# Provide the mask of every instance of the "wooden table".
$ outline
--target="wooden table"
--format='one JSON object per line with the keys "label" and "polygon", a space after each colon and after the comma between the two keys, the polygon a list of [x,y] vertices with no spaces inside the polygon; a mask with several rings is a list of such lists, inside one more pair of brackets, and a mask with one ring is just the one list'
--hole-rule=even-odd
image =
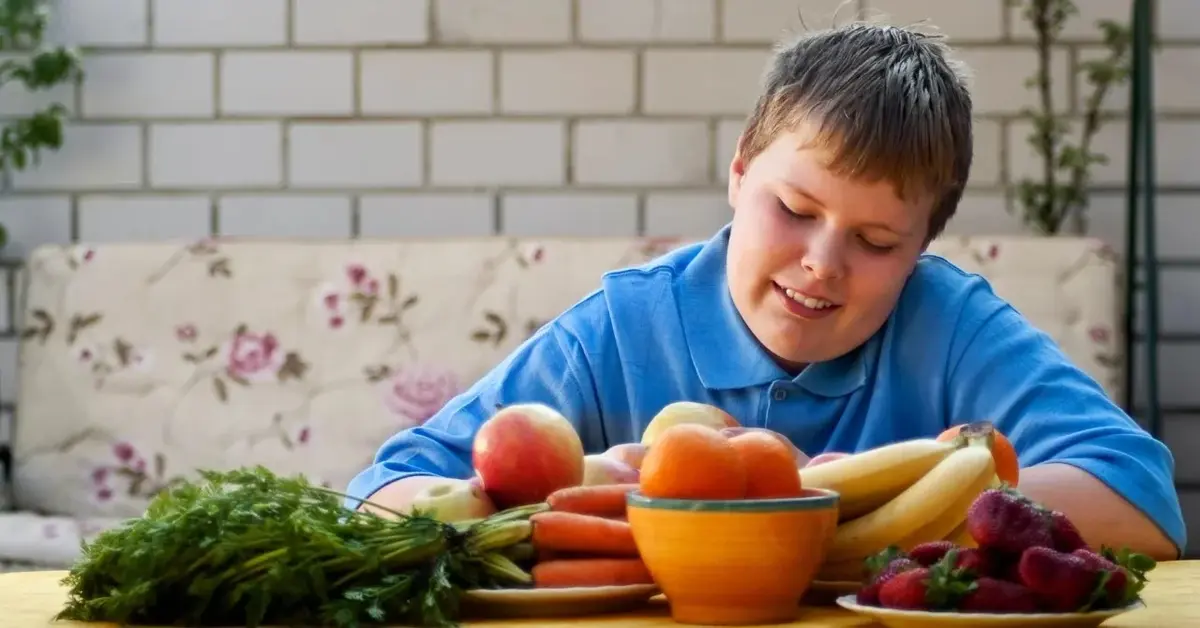
{"label": "wooden table", "polygon": [[[1150,581],[1143,593],[1146,608],[1124,614],[1109,620],[1103,626],[1161,628],[1191,626],[1200,626],[1200,561],[1163,562],[1152,572]],[[6,628],[51,628],[57,626],[101,626],[76,622],[55,622],[52,617],[63,607],[67,592],[58,584],[65,574],[58,571],[0,573],[0,624]],[[658,626],[674,626],[664,603],[653,603],[643,611],[575,619],[547,620],[495,620],[470,623],[466,626],[501,628],[520,626],[540,626],[548,628],[566,628],[575,625],[615,628]],[[811,607],[802,609],[800,618],[789,626],[830,626],[835,627],[878,626],[869,620],[838,608]]]}

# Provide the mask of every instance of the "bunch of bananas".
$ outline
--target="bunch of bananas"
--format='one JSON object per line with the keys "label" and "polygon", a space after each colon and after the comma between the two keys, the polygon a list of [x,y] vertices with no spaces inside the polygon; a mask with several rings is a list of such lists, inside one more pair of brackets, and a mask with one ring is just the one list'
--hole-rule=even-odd
{"label": "bunch of bananas", "polygon": [[823,565],[817,576],[819,580],[839,582],[861,580],[865,559],[894,544],[904,551],[924,542],[948,540],[967,546],[971,544],[965,530],[967,511],[978,496],[988,488],[999,484],[995,461],[986,441],[962,438],[944,441],[929,438],[911,440],[890,444],[801,470],[802,485],[808,488],[826,488],[840,493],[839,524]]}

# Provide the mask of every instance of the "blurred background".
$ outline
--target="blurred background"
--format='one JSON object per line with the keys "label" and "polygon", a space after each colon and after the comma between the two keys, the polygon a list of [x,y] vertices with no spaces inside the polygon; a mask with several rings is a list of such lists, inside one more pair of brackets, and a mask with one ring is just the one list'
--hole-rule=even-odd
{"label": "blurred background", "polygon": [[[10,123],[62,106],[61,138],[52,121],[4,136],[8,173],[0,200],[0,224],[7,230],[0,328],[0,393],[8,419],[16,407],[20,269],[30,252],[45,244],[192,240],[208,236],[271,238],[422,238],[448,236],[650,236],[703,239],[730,219],[724,186],[729,159],[774,42],[861,16],[903,26],[925,21],[943,32],[972,73],[977,116],[975,158],[970,187],[946,235],[1095,236],[1125,256],[1129,146],[1131,0],[1080,0],[1060,32],[1040,37],[1025,12],[1031,4],[997,0],[69,0],[3,0],[10,8],[45,4],[49,14],[41,45],[76,47],[82,75],[75,78],[66,58],[38,68],[52,85],[32,91],[10,74],[0,90],[0,116]],[[1200,1],[1158,0],[1152,21],[1157,41],[1152,85],[1161,325],[1158,339],[1163,438],[1173,447],[1190,520],[1200,522],[1200,461],[1186,454],[1200,441],[1200,390],[1192,371],[1200,362],[1200,255],[1195,244],[1200,236]],[[1084,158],[1083,211],[1058,222],[1032,216],[1036,205],[1021,200],[1023,182],[1038,183],[1044,162],[1029,140],[1041,120],[1069,122],[1065,142],[1099,153],[1100,161]],[[38,165],[17,163],[17,138],[62,146],[44,151]],[[1047,112],[1031,79],[1044,66],[1053,102]],[[5,58],[23,58],[11,23]],[[1144,335],[1131,338],[1139,373]]]}

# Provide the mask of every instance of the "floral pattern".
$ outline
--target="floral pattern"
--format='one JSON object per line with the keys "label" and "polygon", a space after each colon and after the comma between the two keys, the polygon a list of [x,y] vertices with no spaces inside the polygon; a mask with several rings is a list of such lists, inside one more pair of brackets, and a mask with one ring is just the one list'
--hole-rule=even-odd
{"label": "floral pattern", "polygon": [[[578,240],[495,238],[439,241],[304,243],[205,240],[183,246],[157,243],[39,248],[31,257],[21,328],[20,417],[14,427],[14,515],[29,516],[28,534],[39,541],[77,545],[80,535],[142,512],[150,498],[202,469],[262,464],[284,473],[300,473],[338,490],[370,462],[381,442],[398,431],[422,424],[531,335],[594,289],[605,271],[652,261],[686,241],[668,238]],[[1065,239],[943,238],[929,247],[969,271],[980,273],[1117,396],[1122,382],[1116,256],[1093,241]],[[0,562],[27,559],[8,555],[0,538]]]}

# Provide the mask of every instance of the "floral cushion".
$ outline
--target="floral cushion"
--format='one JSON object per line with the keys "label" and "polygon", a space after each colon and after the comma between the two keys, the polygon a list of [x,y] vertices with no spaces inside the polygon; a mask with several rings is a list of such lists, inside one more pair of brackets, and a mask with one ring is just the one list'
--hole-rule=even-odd
{"label": "floral cushion", "polygon": [[[339,490],[370,461],[378,446],[394,432],[422,423],[448,399],[478,378],[544,323],[592,291],[605,271],[649,260],[679,243],[655,239],[556,239],[542,241],[484,238],[422,241],[215,241],[40,248],[29,259],[22,325],[18,411],[14,434],[14,491],[16,509],[78,520],[112,521],[142,513],[149,497],[200,469],[262,464],[283,473],[300,473]],[[1117,261],[1111,252],[1092,239],[946,238],[931,248],[971,272],[979,272],[1115,396],[1120,395]]]}

